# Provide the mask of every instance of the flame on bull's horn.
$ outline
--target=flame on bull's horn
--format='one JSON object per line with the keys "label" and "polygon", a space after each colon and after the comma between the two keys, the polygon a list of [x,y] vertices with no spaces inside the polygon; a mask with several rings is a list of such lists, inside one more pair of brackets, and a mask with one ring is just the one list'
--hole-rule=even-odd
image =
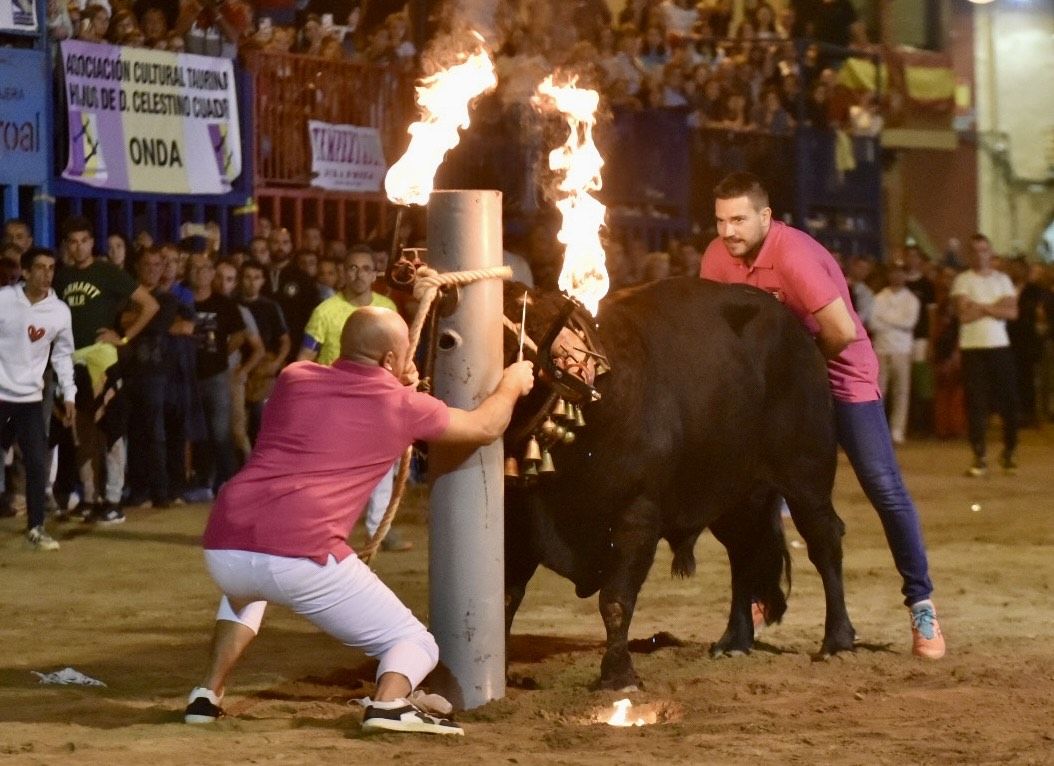
{"label": "flame on bull's horn", "polygon": [[495,88],[497,83],[493,61],[480,35],[473,33],[472,38],[476,45],[475,49],[462,54],[458,63],[424,78],[416,88],[416,100],[421,113],[421,119],[409,126],[410,142],[405,153],[389,170],[385,178],[385,192],[393,203],[425,205],[433,188],[435,174],[445,155],[460,142],[459,129],[468,128],[470,121],[469,106],[475,98]]}
{"label": "flame on bull's horn", "polygon": [[631,714],[632,704],[629,698],[625,698],[614,703],[614,710],[612,714],[606,722],[609,725],[619,727],[644,726],[656,722],[653,720],[649,721],[642,717],[633,718]]}
{"label": "flame on bull's horn", "polygon": [[600,301],[608,291],[610,286],[600,234],[607,209],[591,194],[602,187],[601,170],[604,162],[592,138],[599,98],[598,91],[576,87],[576,79],[563,86],[557,86],[550,75],[538,87],[535,102],[541,109],[551,105],[565,117],[570,131],[566,142],[549,153],[549,168],[560,175],[556,205],[562,217],[562,225],[557,237],[565,247],[563,266],[559,280],[559,287],[582,303],[595,316]]}

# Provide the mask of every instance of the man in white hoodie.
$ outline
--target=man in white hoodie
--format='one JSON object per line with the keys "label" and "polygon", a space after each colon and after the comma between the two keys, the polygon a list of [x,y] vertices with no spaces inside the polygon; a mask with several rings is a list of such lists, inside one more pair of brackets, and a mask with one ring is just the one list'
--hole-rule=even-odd
{"label": "man in white hoodie", "polygon": [[59,544],[48,535],[44,527],[46,438],[41,410],[44,386],[44,371],[50,355],[53,367],[58,376],[64,402],[64,418],[71,423],[74,416],[75,389],[71,356],[74,349],[70,311],[51,288],[56,262],[54,252],[43,248],[30,248],[20,257],[25,282],[0,288],[0,428],[9,427],[18,440],[25,464],[28,525],[25,542],[32,550],[58,550]]}
{"label": "man in white hoodie", "polygon": [[874,349],[879,361],[879,384],[883,399],[888,400],[892,384],[892,400],[889,418],[891,435],[895,445],[904,443],[910,400],[913,330],[917,322],[921,306],[919,299],[906,286],[906,265],[901,261],[894,261],[890,266],[887,275],[890,283],[873,300],[870,328]]}

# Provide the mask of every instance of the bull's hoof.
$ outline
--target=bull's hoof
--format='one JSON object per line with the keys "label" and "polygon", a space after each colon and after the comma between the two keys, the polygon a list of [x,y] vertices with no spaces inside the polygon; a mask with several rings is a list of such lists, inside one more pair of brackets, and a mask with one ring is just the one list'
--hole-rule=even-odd
{"label": "bull's hoof", "polygon": [[602,676],[591,686],[592,690],[610,690],[622,692],[630,692],[643,690],[644,686],[642,682],[633,669],[616,675]]}
{"label": "bull's hoof", "polygon": [[718,641],[711,645],[709,652],[710,656],[715,659],[725,657],[737,657],[744,656],[750,653],[753,647],[753,642],[751,637],[747,637],[739,636],[726,632]]}
{"label": "bull's hoof", "polygon": [[841,652],[853,651],[855,647],[855,632],[850,625],[847,629],[842,630],[826,635],[818,653],[814,655],[814,659],[821,660],[825,660]]}

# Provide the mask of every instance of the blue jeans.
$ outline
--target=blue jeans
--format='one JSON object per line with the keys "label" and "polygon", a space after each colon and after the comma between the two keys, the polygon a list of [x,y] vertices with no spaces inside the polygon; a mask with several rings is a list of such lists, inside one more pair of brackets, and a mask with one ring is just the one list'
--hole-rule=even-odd
{"label": "blue jeans", "polygon": [[846,453],[862,488],[879,516],[897,569],[904,581],[902,592],[908,606],[929,598],[933,589],[928,573],[928,563],[918,513],[905,485],[895,456],[882,400],[854,403],[835,401],[835,410],[838,441]]}
{"label": "blue jeans", "polygon": [[169,498],[165,412],[165,377],[160,374],[139,374],[126,377],[126,384],[131,408],[136,416],[130,420],[128,438],[128,477],[133,496],[140,500],[147,495],[155,504],[166,503]]}
{"label": "blue jeans", "polygon": [[[45,462],[47,449],[44,423],[41,414],[41,402],[18,402],[0,401],[0,429],[9,428],[21,449],[25,468],[26,484],[27,528],[31,529],[44,523],[45,507]],[[0,471],[3,470],[2,452],[0,454]]]}
{"label": "blue jeans", "polygon": [[197,380],[204,411],[207,434],[206,440],[193,445],[193,458],[195,477],[198,486],[216,491],[237,471],[236,460],[231,432],[231,414],[230,371],[225,371],[213,376]]}

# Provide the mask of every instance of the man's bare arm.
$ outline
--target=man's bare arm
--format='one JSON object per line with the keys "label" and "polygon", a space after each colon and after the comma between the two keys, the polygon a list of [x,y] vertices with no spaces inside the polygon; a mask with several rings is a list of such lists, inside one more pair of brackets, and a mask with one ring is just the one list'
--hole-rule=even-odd
{"label": "man's bare arm", "polygon": [[812,314],[820,326],[817,342],[826,359],[832,359],[838,356],[850,343],[856,339],[856,326],[843,300],[841,296]]}
{"label": "man's bare arm", "polygon": [[434,442],[445,444],[466,444],[483,445],[491,443],[500,437],[508,426],[515,403],[522,396],[529,392],[533,386],[533,364],[528,361],[515,363],[506,369],[501,380],[493,393],[477,407],[470,411],[450,407],[450,421],[446,429]]}

